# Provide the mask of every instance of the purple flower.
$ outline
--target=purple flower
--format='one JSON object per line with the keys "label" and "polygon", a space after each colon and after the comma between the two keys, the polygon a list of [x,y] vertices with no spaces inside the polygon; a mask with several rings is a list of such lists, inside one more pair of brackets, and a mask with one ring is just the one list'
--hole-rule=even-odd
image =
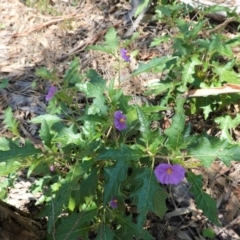
{"label": "purple flower", "polygon": [[123,48],[120,49],[120,54],[124,61],[129,62],[130,62],[130,57],[127,52],[127,50]]}
{"label": "purple flower", "polygon": [[54,166],[52,165],[49,167],[51,172],[55,171],[54,170]]}
{"label": "purple flower", "polygon": [[118,202],[116,198],[117,197],[113,197],[109,202],[110,207],[114,209],[118,207],[117,201]]}
{"label": "purple flower", "polygon": [[176,185],[184,179],[185,175],[185,170],[181,165],[177,164],[173,165],[162,163],[157,166],[154,171],[156,177],[160,183],[165,184],[172,184]]}
{"label": "purple flower", "polygon": [[53,86],[52,85],[49,89],[47,94],[45,98],[47,101],[50,101],[53,97],[57,91],[57,87]]}
{"label": "purple flower", "polygon": [[122,112],[118,110],[118,112],[117,110],[114,114],[114,124],[116,128],[120,131],[125,129],[127,128],[126,123],[126,117]]}

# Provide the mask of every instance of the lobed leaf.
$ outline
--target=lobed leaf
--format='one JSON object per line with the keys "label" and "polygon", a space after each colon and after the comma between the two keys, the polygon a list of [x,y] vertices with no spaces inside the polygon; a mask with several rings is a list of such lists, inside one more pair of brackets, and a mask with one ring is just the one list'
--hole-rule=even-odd
{"label": "lobed leaf", "polygon": [[230,143],[226,140],[220,140],[220,139],[208,136],[200,136],[198,140],[197,146],[194,144],[193,146],[189,146],[188,151],[189,156],[200,160],[202,164],[206,167],[209,167],[214,160],[219,159],[229,166],[232,160],[233,161],[240,161],[240,149],[239,145]]}
{"label": "lobed leaf", "polygon": [[[49,216],[48,227],[48,232],[51,232],[54,224],[55,224],[58,219],[59,215],[62,213],[64,206],[68,206],[72,191],[75,189],[78,184],[78,182],[85,172],[87,172],[91,167],[93,163],[91,161],[87,161],[82,163],[78,162],[71,168],[71,170],[67,175],[65,179],[64,179],[60,182],[61,186],[59,191],[57,192],[56,192],[55,196],[52,200],[53,207],[51,207],[49,213],[48,218]],[[67,236],[65,235],[69,233],[69,231],[62,232],[61,228],[58,227],[59,235],[59,240],[62,235]],[[71,218],[65,220],[69,222]],[[69,230],[72,228],[68,229]]]}
{"label": "lobed leaf", "polygon": [[90,229],[90,224],[93,218],[96,216],[97,210],[93,210],[89,211],[71,214],[67,217],[61,217],[61,221],[56,230],[55,237],[54,239],[60,240],[73,239],[79,239],[80,237],[84,239],[88,239],[88,232]]}
{"label": "lobed leaf", "polygon": [[175,151],[180,150],[184,142],[183,135],[184,128],[185,124],[185,116],[183,108],[184,102],[185,104],[185,100],[183,97],[179,96],[177,98],[177,105],[175,109],[175,114],[172,119],[172,123],[170,127],[165,130],[164,133],[167,137],[168,135],[168,139],[166,143],[166,147],[170,150],[174,150]]}
{"label": "lobed leaf", "polygon": [[148,168],[144,168],[136,177],[136,181],[138,181],[139,185],[137,189],[130,194],[131,197],[135,197],[137,198],[136,202],[138,214],[137,222],[138,230],[138,235],[140,236],[143,230],[143,226],[146,220],[146,216],[149,211],[153,211],[156,210],[155,201],[155,196],[157,192],[161,189],[158,183],[157,182],[152,170]]}
{"label": "lobed leaf", "polygon": [[[130,168],[130,163],[124,159],[120,159],[122,160],[118,160],[111,166],[105,167],[104,170],[104,176],[106,180],[104,186],[103,200],[103,204],[105,207],[110,200],[110,199],[115,196],[118,195],[119,188],[122,183],[127,180],[127,173],[129,166]],[[114,155],[113,154],[112,159],[114,159]]]}
{"label": "lobed leaf", "polygon": [[203,210],[204,215],[212,222],[217,225],[220,226],[220,223],[218,219],[217,205],[215,200],[214,200],[206,193],[202,190],[202,176],[198,176],[192,173],[188,173],[188,177],[187,178],[188,180],[192,185],[190,189],[190,191],[194,194],[197,205],[198,208],[202,210]]}

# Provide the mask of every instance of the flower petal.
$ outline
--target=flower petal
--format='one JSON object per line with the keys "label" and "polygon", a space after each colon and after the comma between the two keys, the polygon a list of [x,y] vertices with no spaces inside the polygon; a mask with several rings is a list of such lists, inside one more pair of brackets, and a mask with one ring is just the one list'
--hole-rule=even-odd
{"label": "flower petal", "polygon": [[45,98],[47,101],[50,101],[53,97],[57,91],[57,87],[53,86],[52,85],[49,89],[47,94]]}
{"label": "flower petal", "polygon": [[130,62],[130,57],[127,53],[127,50],[123,48],[120,49],[120,54],[124,61],[129,62]]}
{"label": "flower petal", "polygon": [[163,184],[177,184],[183,180],[185,176],[185,170],[181,165],[177,164],[172,166],[173,165],[162,163],[157,166],[154,171],[156,177],[159,182]]}
{"label": "flower petal", "polygon": [[113,197],[109,202],[110,207],[114,209],[118,207],[117,201],[118,202],[116,198],[117,197]]}
{"label": "flower petal", "polygon": [[118,110],[118,112],[117,110],[114,114],[114,124],[117,130],[118,129],[120,131],[125,129],[127,128],[126,123],[126,117],[122,112]]}

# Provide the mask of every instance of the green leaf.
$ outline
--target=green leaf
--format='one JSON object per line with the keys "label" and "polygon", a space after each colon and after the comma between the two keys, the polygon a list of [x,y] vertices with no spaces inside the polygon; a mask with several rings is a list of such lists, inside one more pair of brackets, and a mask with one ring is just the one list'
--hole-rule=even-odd
{"label": "green leaf", "polygon": [[188,180],[192,185],[190,189],[190,191],[194,194],[197,205],[198,208],[202,210],[205,216],[213,223],[219,226],[220,226],[220,223],[218,219],[218,214],[216,201],[212,199],[209,195],[202,190],[202,176],[198,175],[198,176],[192,173],[188,173],[188,177],[187,178]]}
{"label": "green leaf", "polygon": [[97,187],[98,181],[98,177],[99,177],[97,172],[97,168],[93,168],[90,173],[86,178],[82,180],[80,186],[80,190],[78,190],[79,199],[80,203],[81,204],[85,202],[84,199],[86,197],[93,196],[95,193]]}
{"label": "green leaf", "polygon": [[146,216],[149,211],[154,211],[155,209],[155,201],[154,203],[155,198],[155,194],[159,191],[160,187],[158,183],[157,182],[152,170],[149,168],[144,168],[136,177],[136,181],[140,183],[137,189],[130,194],[131,197],[137,197],[137,209],[139,214],[138,217],[137,222],[138,230],[138,234],[140,237],[143,230],[143,226],[146,220]]}
{"label": "green leaf", "polygon": [[[141,234],[142,235],[139,235],[139,231],[136,224],[134,224],[132,220],[132,216],[130,214],[128,217],[120,215],[117,216],[117,220],[118,222],[121,226],[116,232],[116,236],[120,239],[133,239],[134,236],[136,239],[152,240],[154,239],[152,235],[146,229],[142,229]],[[135,237],[139,236],[138,238]]]}
{"label": "green leaf", "polygon": [[0,162],[10,162],[14,160],[19,160],[27,158],[27,157],[35,155],[39,153],[43,153],[41,149],[36,149],[32,143],[31,144],[28,140],[25,142],[25,146],[21,147],[19,147],[16,143],[9,141],[9,149],[11,150],[5,151],[0,151]]}
{"label": "green leaf", "polygon": [[117,35],[117,33],[116,31],[112,26],[107,32],[105,37],[105,41],[104,45],[101,45],[89,46],[85,49],[89,49],[101,51],[112,55],[115,55],[116,51],[118,50],[119,42]]}
{"label": "green leaf", "polygon": [[[127,176],[127,172],[130,165],[129,161],[124,160],[126,159],[120,159],[122,160],[117,160],[112,166],[106,167],[104,169],[104,176],[106,180],[106,182],[104,186],[103,201],[104,206],[106,206],[109,201],[115,196],[118,195],[119,188],[122,183],[126,180]],[[111,157],[114,158],[114,156]]]}
{"label": "green leaf", "polygon": [[12,112],[12,108],[10,107],[8,107],[4,112],[4,120],[3,122],[5,125],[14,135],[19,136],[20,136],[20,134],[18,130],[18,125],[17,121],[14,117]]}
{"label": "green leaf", "polygon": [[134,224],[132,220],[132,216],[131,215],[127,217],[119,214],[117,217],[117,220],[121,227],[120,229],[117,229],[116,234],[121,239],[132,239],[134,235],[135,235],[139,232],[138,231],[136,224]]}
{"label": "green leaf", "polygon": [[[53,226],[56,222],[58,220],[58,216],[62,213],[63,209],[64,206],[68,206],[72,191],[75,189],[78,184],[79,181],[85,172],[87,172],[91,167],[93,163],[90,161],[86,162],[82,163],[78,162],[72,167],[70,172],[67,174],[66,178],[61,180],[60,185],[61,183],[60,191],[56,192],[55,196],[52,200],[53,207],[50,206],[49,213],[48,218],[49,216],[48,225],[48,232],[50,233],[52,230]],[[66,234],[68,234],[70,230],[71,228],[67,229],[69,230],[68,232],[65,228],[65,232],[60,230],[61,229],[59,226],[58,230],[59,238],[56,239],[63,239],[59,237],[61,234],[66,236]],[[70,221],[70,217],[65,221]]]}
{"label": "green leaf", "polygon": [[2,176],[7,175],[16,171],[29,165],[28,158],[38,154],[42,152],[41,149],[37,149],[28,141],[27,140],[24,147],[20,147],[14,143],[10,141],[9,142],[9,149],[11,150],[4,151],[0,150],[0,176]]}
{"label": "green leaf", "polygon": [[106,148],[98,150],[98,156],[94,159],[97,160],[109,160],[126,161],[136,161],[140,159],[144,153],[139,149],[133,149],[126,145],[122,144],[116,149]]}
{"label": "green leaf", "polygon": [[5,79],[4,78],[0,84],[0,89],[3,89],[7,87],[9,83],[9,80]]}
{"label": "green leaf", "polygon": [[0,137],[0,151],[5,151],[10,150],[9,145],[9,141],[4,137]]}
{"label": "green leaf", "polygon": [[150,3],[151,0],[142,0],[144,1],[139,1],[139,3],[135,12],[134,15],[135,18],[144,11],[145,11],[145,10]]}
{"label": "green leaf", "polygon": [[172,91],[178,83],[176,82],[166,82],[162,81],[164,82],[158,83],[154,85],[149,86],[147,91],[144,93],[147,95],[152,95],[156,96],[167,91]]}
{"label": "green leaf", "polygon": [[97,213],[97,210],[93,210],[89,211],[77,213],[74,213],[67,217],[61,217],[61,221],[56,230],[55,237],[55,239],[59,240],[74,239],[79,239],[79,237],[83,238],[84,239],[88,239],[88,232],[90,229],[90,224],[92,220],[93,220]]}
{"label": "green leaf", "polygon": [[106,45],[114,52],[117,50],[119,43],[116,30],[112,27],[107,31],[105,38]]}
{"label": "green leaf", "polygon": [[151,60],[146,64],[140,63],[139,67],[132,73],[132,76],[135,76],[140,74],[144,72],[148,72],[153,71],[151,72],[157,73],[163,71],[163,70],[166,66],[167,62],[171,61],[171,60],[175,59],[175,57],[165,56],[164,57],[158,58],[154,58]]}
{"label": "green leaf", "polygon": [[32,121],[29,122],[37,124],[38,123],[42,124],[45,120],[47,122],[50,127],[55,123],[62,121],[61,118],[55,115],[48,114],[42,115],[36,117],[30,120]]}
{"label": "green leaf", "polygon": [[44,67],[42,68],[40,68],[36,70],[36,75],[46,80],[55,80],[55,75],[46,68]]}
{"label": "green leaf", "polygon": [[192,83],[194,80],[193,75],[195,72],[195,67],[198,65],[202,64],[200,60],[198,59],[198,55],[193,55],[189,61],[188,63],[184,64],[183,68],[182,79],[182,86],[186,87],[187,85],[187,83]]}
{"label": "green leaf", "polygon": [[218,73],[218,75],[220,82],[225,82],[234,84],[238,84],[240,83],[239,78],[239,74],[238,74],[232,69],[228,69],[228,67],[224,66],[219,66],[215,64],[214,63],[213,70],[217,75]]}
{"label": "green leaf", "polygon": [[86,83],[76,84],[76,86],[79,90],[87,95],[87,97],[91,97],[94,98],[93,105],[90,107],[96,108],[96,112],[93,113],[95,113],[99,112],[103,114],[104,115],[108,114],[107,113],[108,108],[107,107],[105,104],[106,100],[104,96],[104,89],[102,85],[100,84],[93,84],[89,82]]}
{"label": "green leaf", "polygon": [[188,151],[189,156],[201,160],[202,164],[206,167],[209,167],[214,160],[219,159],[229,166],[232,160],[233,161],[240,161],[240,149],[239,145],[230,143],[226,140],[221,140],[217,138],[211,137],[201,136],[203,137],[199,137],[197,146],[193,145],[193,147],[189,146]]}
{"label": "green leaf", "polygon": [[184,142],[183,135],[184,128],[185,122],[185,117],[184,110],[183,106],[185,102],[185,99],[179,95],[177,98],[177,105],[175,109],[175,114],[172,119],[172,123],[170,127],[164,131],[164,134],[169,137],[166,143],[166,147],[170,150],[174,150],[175,151],[180,150]]}
{"label": "green leaf", "polygon": [[156,192],[154,196],[154,210],[153,212],[161,219],[163,218],[168,209],[166,205],[166,200],[168,197],[168,193],[162,189],[162,190]]}
{"label": "green leaf", "polygon": [[150,128],[150,123],[145,116],[142,110],[142,109],[137,106],[136,106],[138,117],[140,124],[140,128],[141,136],[142,134],[144,141],[145,139],[145,143],[147,146],[150,139],[149,138],[151,133]]}
{"label": "green leaf", "polygon": [[79,58],[76,58],[70,63],[69,68],[65,73],[64,80],[64,88],[67,88],[71,82],[72,85],[73,84],[77,83],[81,81],[81,77],[79,71],[80,65]]}
{"label": "green leaf", "polygon": [[107,224],[103,223],[101,223],[98,228],[97,235],[95,239],[96,240],[115,240],[116,236],[114,233]]}
{"label": "green leaf", "polygon": [[51,128],[56,131],[56,135],[53,137],[52,142],[61,143],[62,147],[64,147],[70,144],[80,145],[84,140],[83,141],[82,136],[78,131],[75,125],[71,125],[70,127],[66,127],[65,125],[61,124],[56,124]]}
{"label": "green leaf", "polygon": [[102,88],[102,90],[103,92],[106,86],[106,82],[95,70],[91,69],[87,72],[87,76],[90,80],[90,83],[98,87],[101,86]]}
{"label": "green leaf", "polygon": [[226,56],[230,58],[233,57],[233,53],[230,46],[225,44],[225,43],[222,42],[218,35],[214,35],[211,40],[213,41],[210,41],[209,50],[210,51],[213,53],[217,52],[218,53],[222,55]]}
{"label": "green leaf", "polygon": [[214,230],[210,228],[206,228],[204,229],[203,229],[202,233],[205,238],[214,239],[215,239],[216,236]]}
{"label": "green leaf", "polygon": [[228,115],[215,118],[215,122],[220,125],[221,131],[222,129],[220,137],[222,139],[226,139],[230,142],[233,142],[233,139],[230,133],[230,131],[236,128],[240,123],[240,114],[237,114],[235,118],[233,119]]}
{"label": "green leaf", "polygon": [[171,37],[166,35],[156,38],[154,38],[150,45],[150,47],[153,47],[158,46],[162,43],[164,43],[168,41],[170,41],[168,40],[172,38]]}
{"label": "green leaf", "polygon": [[40,131],[39,130],[39,135],[43,141],[46,146],[50,148],[51,148],[52,144],[51,142],[53,135],[51,135],[50,130],[50,128],[48,124],[45,120],[43,120]]}
{"label": "green leaf", "polygon": [[97,45],[93,46],[89,46],[85,49],[90,50],[91,49],[92,50],[105,52],[105,53],[113,55],[113,52],[111,48],[108,47],[110,46],[104,46]]}
{"label": "green leaf", "polygon": [[10,161],[2,162],[1,160],[0,165],[0,176],[5,176],[12,173],[17,172],[19,169],[23,168],[22,163],[18,161]]}

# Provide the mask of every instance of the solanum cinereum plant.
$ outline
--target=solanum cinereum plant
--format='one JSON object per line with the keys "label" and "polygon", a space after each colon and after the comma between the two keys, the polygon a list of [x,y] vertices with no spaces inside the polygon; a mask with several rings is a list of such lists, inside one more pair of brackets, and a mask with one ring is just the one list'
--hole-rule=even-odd
{"label": "solanum cinereum plant", "polygon": [[[179,35],[175,37],[174,51],[172,55],[155,58],[145,64],[141,63],[136,71],[132,75],[137,75],[143,72],[165,72],[165,78],[148,90],[148,94],[156,95],[161,94],[161,104],[152,105],[146,104],[141,106],[128,103],[132,96],[125,96],[120,88],[115,88],[114,80],[108,84],[97,72],[91,69],[86,74],[80,74],[79,70],[80,66],[77,58],[71,62],[62,82],[56,77],[55,72],[42,68],[37,71],[38,76],[50,80],[52,84],[46,94],[46,99],[48,106],[46,114],[35,118],[30,121],[40,125],[39,135],[43,143],[44,149],[37,148],[30,141],[26,140],[24,146],[20,146],[16,120],[14,120],[11,109],[5,110],[5,126],[14,133],[16,137],[12,139],[1,138],[1,166],[6,168],[5,175],[21,169],[28,167],[28,176],[34,174],[39,177],[32,187],[33,192],[39,191],[43,194],[37,203],[44,206],[39,216],[48,218],[48,227],[49,239],[88,239],[89,234],[95,235],[97,239],[130,239],[134,236],[145,240],[153,238],[144,226],[147,214],[151,211],[162,220],[167,210],[166,201],[169,196],[165,186],[170,184],[180,184],[184,177],[190,184],[190,191],[195,198],[196,204],[213,224],[219,225],[216,202],[206,193],[202,189],[202,176],[195,175],[190,169],[199,166],[209,167],[216,158],[229,165],[232,160],[240,161],[240,150],[239,146],[225,139],[216,138],[205,133],[199,134],[192,133],[190,122],[186,123],[185,106],[189,105],[193,108],[194,102],[189,101],[183,93],[191,86],[200,85],[196,72],[202,65],[204,60],[203,70],[216,68],[217,56],[222,55],[215,43],[217,36],[213,35],[207,40],[198,40],[197,31],[201,31],[204,26],[201,22],[185,23],[175,16],[176,24],[179,29]],[[91,49],[102,51],[115,57],[120,69],[126,67],[135,55],[127,48],[134,38],[121,43],[114,28],[110,28],[106,35],[104,45],[92,46]],[[174,108],[174,114],[170,127],[166,129],[151,129],[151,122],[163,120],[164,112],[169,109],[170,103]],[[131,213],[126,210],[133,206],[137,208],[137,216],[133,217]],[[84,94],[85,98],[83,108],[79,103],[79,93]],[[210,57],[208,60],[200,58],[200,50]],[[221,80],[216,71],[215,76],[215,83]],[[211,49],[203,41],[210,41]],[[196,41],[200,46],[199,50],[195,48]],[[175,9],[169,8],[172,13],[176,14]],[[194,33],[189,30],[195,28]],[[157,44],[162,44],[160,39]],[[157,42],[155,38],[153,45]],[[188,24],[194,27],[189,28]]]}

